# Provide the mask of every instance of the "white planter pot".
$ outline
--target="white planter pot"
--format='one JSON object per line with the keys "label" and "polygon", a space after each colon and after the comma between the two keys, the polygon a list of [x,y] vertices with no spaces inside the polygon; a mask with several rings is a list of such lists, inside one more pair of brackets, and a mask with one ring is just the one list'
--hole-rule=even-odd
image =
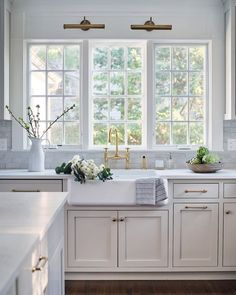
{"label": "white planter pot", "polygon": [[30,137],[30,139],[32,143],[31,148],[29,154],[28,171],[33,172],[40,172],[44,171],[45,168],[44,167],[45,158],[44,151],[42,145],[42,140],[38,138],[34,138]]}

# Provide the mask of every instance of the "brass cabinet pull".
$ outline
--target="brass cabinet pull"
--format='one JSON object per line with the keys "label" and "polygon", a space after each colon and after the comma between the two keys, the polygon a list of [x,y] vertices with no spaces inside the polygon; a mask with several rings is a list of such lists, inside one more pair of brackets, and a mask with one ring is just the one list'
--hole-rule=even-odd
{"label": "brass cabinet pull", "polygon": [[40,190],[24,190],[12,189],[12,192],[40,192]]}
{"label": "brass cabinet pull", "polygon": [[225,213],[226,215],[227,213],[227,215],[231,213],[231,211],[230,210],[226,210]]}
{"label": "brass cabinet pull", "polygon": [[126,219],[123,217],[122,217],[118,220],[121,222],[122,222]]}
{"label": "brass cabinet pull", "polygon": [[209,207],[205,206],[185,206],[185,209],[206,209]]}
{"label": "brass cabinet pull", "polygon": [[114,222],[117,222],[117,218],[112,218],[113,223]]}
{"label": "brass cabinet pull", "polygon": [[207,190],[203,189],[204,190],[185,190],[185,193],[207,193]]}
{"label": "brass cabinet pull", "polygon": [[48,257],[44,256],[40,256],[42,257],[39,257],[38,261],[35,267],[32,268],[32,272],[38,271],[42,271],[46,264],[48,260]]}

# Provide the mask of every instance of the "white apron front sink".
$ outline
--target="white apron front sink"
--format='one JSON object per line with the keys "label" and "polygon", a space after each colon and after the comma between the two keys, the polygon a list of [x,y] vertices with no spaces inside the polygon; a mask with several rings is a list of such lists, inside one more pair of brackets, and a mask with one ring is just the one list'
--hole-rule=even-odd
{"label": "white apron front sink", "polygon": [[136,170],[113,170],[113,180],[111,180],[104,182],[98,180],[92,181],[94,180],[88,181],[84,184],[74,181],[73,176],[69,180],[69,186],[68,188],[70,193],[68,200],[69,205],[136,205],[135,183],[136,179],[140,178],[151,177],[157,177],[158,175],[155,170]]}

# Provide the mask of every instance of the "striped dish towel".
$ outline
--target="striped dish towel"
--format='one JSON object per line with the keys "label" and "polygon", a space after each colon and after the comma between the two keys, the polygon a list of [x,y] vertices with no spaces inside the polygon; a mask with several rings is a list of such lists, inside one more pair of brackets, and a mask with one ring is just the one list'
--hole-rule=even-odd
{"label": "striped dish towel", "polygon": [[160,178],[144,178],[140,179],[136,179],[136,204],[141,205],[155,205],[159,202],[164,200],[167,199],[167,195],[164,180]]}

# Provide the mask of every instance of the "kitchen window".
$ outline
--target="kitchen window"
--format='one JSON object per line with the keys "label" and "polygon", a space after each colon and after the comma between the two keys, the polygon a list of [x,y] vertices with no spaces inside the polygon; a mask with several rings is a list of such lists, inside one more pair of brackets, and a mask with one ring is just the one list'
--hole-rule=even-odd
{"label": "kitchen window", "polygon": [[[165,149],[192,147],[210,143],[205,140],[209,137],[208,111],[209,99],[208,90],[209,84],[208,43],[173,43],[160,43],[144,40],[85,40],[77,41],[50,43],[52,42],[42,43],[31,42],[28,47],[28,104],[35,108],[39,103],[42,130],[60,114],[64,108],[76,103],[76,108],[59,121],[48,133],[47,138],[51,144],[92,149],[107,146],[108,133],[110,128],[117,128],[119,136],[119,145],[136,149]],[[114,137],[112,142],[114,146]]]}
{"label": "kitchen window", "polygon": [[207,76],[206,57],[207,49],[205,45],[196,45],[192,44],[186,45],[177,44],[172,45],[168,44],[157,44],[155,47],[155,117],[155,145],[173,145],[177,146],[186,145],[199,145],[206,144],[206,116],[207,94]]}
{"label": "kitchen window", "polygon": [[56,119],[56,116],[60,115],[64,109],[74,104],[76,105],[76,108],[67,114],[51,128],[47,135],[47,138],[51,144],[64,145],[80,145],[80,139],[80,72],[81,68],[80,55],[80,44],[30,44],[29,49],[29,104],[34,111],[36,105],[40,105],[40,116],[41,122],[40,127],[42,131],[46,129],[49,123]]}
{"label": "kitchen window", "polygon": [[120,145],[135,147],[140,147],[145,145],[145,109],[146,101],[145,86],[146,66],[145,62],[146,58],[145,52],[146,42],[91,42],[90,51],[90,116],[91,120],[90,131],[90,147],[106,146],[107,142],[109,128],[116,128],[118,131]]}

